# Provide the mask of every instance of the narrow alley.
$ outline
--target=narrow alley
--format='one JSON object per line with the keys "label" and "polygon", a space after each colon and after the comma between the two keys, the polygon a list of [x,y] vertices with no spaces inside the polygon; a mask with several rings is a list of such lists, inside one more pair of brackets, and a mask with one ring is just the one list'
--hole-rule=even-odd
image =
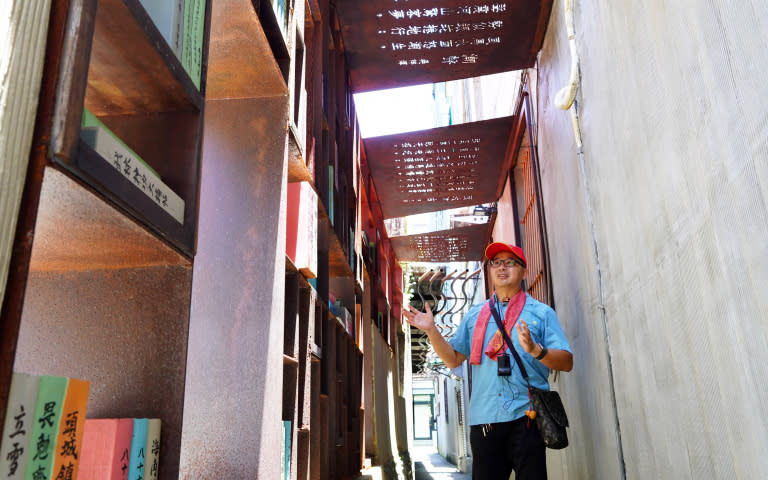
{"label": "narrow alley", "polygon": [[[553,480],[751,480],[768,478],[768,421],[757,414],[768,400],[768,296],[768,85],[768,3],[763,0],[627,2],[560,0],[6,0],[0,3],[0,302],[0,477],[15,480],[33,475],[84,480],[119,449],[94,447],[94,425],[113,425],[110,442],[136,457],[122,468],[148,480],[468,480],[483,462],[479,425],[519,425],[536,415],[527,384],[558,392],[568,416],[568,447],[544,449],[539,436],[515,433],[546,453],[537,464]],[[509,320],[519,333],[503,341],[492,313]],[[503,357],[505,341],[522,359]]]}

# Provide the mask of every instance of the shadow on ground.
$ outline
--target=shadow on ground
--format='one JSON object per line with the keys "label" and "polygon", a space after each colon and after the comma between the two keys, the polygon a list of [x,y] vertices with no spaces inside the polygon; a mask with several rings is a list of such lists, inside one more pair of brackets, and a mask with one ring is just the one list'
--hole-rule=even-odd
{"label": "shadow on ground", "polygon": [[436,452],[431,449],[413,449],[414,471],[414,480],[469,480],[472,474],[463,473],[457,470],[456,465],[450,463]]}
{"label": "shadow on ground", "polygon": [[427,470],[423,463],[418,461],[414,463],[414,480],[434,480],[434,479]]}

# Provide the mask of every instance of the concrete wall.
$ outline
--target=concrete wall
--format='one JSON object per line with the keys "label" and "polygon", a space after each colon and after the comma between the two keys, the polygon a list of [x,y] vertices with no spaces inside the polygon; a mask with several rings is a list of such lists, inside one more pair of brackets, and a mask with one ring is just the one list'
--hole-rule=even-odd
{"label": "concrete wall", "polygon": [[373,357],[372,372],[372,389],[373,401],[372,405],[374,425],[373,429],[374,443],[372,451],[375,452],[374,464],[385,466],[389,464],[393,466],[396,455],[396,437],[391,420],[391,414],[394,410],[394,399],[392,379],[390,372],[390,367],[393,363],[393,357],[392,352],[380,332],[372,322],[369,324],[372,350],[367,354]]}
{"label": "concrete wall", "polygon": [[519,244],[515,234],[515,229],[514,206],[512,198],[511,184],[508,178],[505,184],[502,194],[497,203],[497,217],[493,228],[492,237],[492,241],[502,241],[500,242]]}
{"label": "concrete wall", "polygon": [[437,427],[437,441],[438,453],[452,463],[456,464],[458,456],[457,434],[458,418],[458,411],[455,399],[454,386],[454,381],[445,376],[437,375],[435,378],[435,399],[440,413],[436,415]]}
{"label": "concrete wall", "polygon": [[622,478],[698,479],[705,478],[768,478],[768,458],[760,452],[768,442],[768,425],[761,419],[760,406],[768,400],[768,391],[761,380],[768,374],[768,300],[764,293],[768,273],[768,93],[759,73],[768,70],[768,3],[759,0],[616,2],[576,2],[575,23],[582,82],[577,99],[584,153],[578,151],[568,113],[553,107],[554,94],[567,83],[570,61],[561,1],[555,2],[538,69],[538,142],[556,303],[561,321],[575,351],[575,369],[558,380],[571,419],[571,446],[563,452],[549,452],[551,478],[609,479]]}
{"label": "concrete wall", "polygon": [[[435,379],[436,390],[435,399],[440,405],[440,414],[437,418],[437,445],[438,453],[462,471],[467,472],[468,468],[469,457],[471,453],[468,442],[469,425],[465,405],[458,401],[459,394],[462,390],[462,385],[467,383],[465,377],[447,377],[438,375]],[[454,370],[455,375],[463,375],[465,364]],[[445,402],[446,396],[443,391],[447,391],[447,405]],[[466,388],[462,391],[466,398]]]}

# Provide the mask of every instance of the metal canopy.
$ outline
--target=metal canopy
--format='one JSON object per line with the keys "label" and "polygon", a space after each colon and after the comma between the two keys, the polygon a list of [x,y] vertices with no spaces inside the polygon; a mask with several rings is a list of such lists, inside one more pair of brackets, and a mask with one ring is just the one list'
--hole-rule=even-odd
{"label": "metal canopy", "polygon": [[399,261],[424,262],[432,262],[437,263],[450,262],[481,261],[484,254],[484,249],[490,236],[491,223],[487,223],[422,234],[392,237],[390,241],[393,249]]}
{"label": "metal canopy", "polygon": [[384,218],[391,218],[474,205],[496,201],[501,194],[506,174],[506,150],[516,116],[509,116],[496,119],[387,136],[368,138],[364,141],[367,161],[376,189]]}
{"label": "metal canopy", "polygon": [[353,91],[357,92],[460,79],[532,67],[542,43],[546,25],[552,6],[552,0],[336,0],[336,11],[340,19],[346,56],[350,64],[350,74]]}

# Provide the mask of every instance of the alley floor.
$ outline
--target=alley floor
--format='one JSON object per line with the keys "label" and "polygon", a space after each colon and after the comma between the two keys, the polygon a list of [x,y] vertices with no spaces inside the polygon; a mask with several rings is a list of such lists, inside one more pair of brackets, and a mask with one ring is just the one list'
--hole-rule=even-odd
{"label": "alley floor", "polygon": [[455,465],[450,463],[437,453],[431,445],[429,446],[415,446],[412,450],[412,456],[414,463],[414,480],[470,480],[471,475],[458,471]]}
{"label": "alley floor", "polygon": [[[462,473],[452,464],[438,454],[433,445],[429,444],[425,445],[417,445],[411,448],[411,453],[414,464],[414,480],[471,480],[471,474]],[[374,466],[366,470],[357,480],[381,480],[385,477],[379,466]]]}

